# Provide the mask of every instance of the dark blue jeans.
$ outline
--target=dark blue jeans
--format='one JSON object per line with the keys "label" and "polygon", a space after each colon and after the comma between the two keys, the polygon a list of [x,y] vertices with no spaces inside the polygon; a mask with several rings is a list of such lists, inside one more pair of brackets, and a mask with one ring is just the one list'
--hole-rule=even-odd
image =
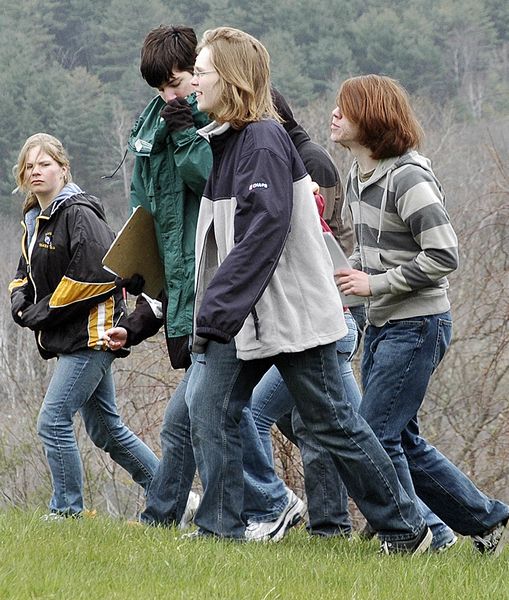
{"label": "dark blue jeans", "polygon": [[[299,447],[302,458],[309,522],[309,533],[325,536],[348,534],[352,530],[348,507],[348,496],[329,452],[316,442],[316,438],[309,433],[296,409],[294,400],[276,368],[272,367],[264,376],[253,392],[251,410],[263,449],[271,463],[273,454],[271,428],[275,422],[285,435]],[[352,368],[351,360],[357,348],[358,333],[356,324],[350,313],[346,312],[344,316],[348,329],[348,334],[336,342],[337,366],[348,401],[356,411],[362,399]],[[244,438],[245,446],[252,450],[245,453],[244,464],[246,470],[254,471],[250,464],[250,457],[256,453],[256,438]]]}
{"label": "dark blue jeans", "polygon": [[487,497],[447,458],[420,436],[418,420],[418,411],[423,401],[432,374],[442,359],[452,337],[452,324],[450,312],[440,314],[390,321],[382,327],[368,326],[365,333],[362,369],[363,396],[360,411],[375,433],[392,460],[401,482],[410,497],[414,499],[416,494],[452,529],[463,535],[476,535],[486,531],[509,516],[509,507],[501,502]]}
{"label": "dark blue jeans", "polygon": [[192,365],[182,379],[172,396],[167,406],[164,416],[160,435],[162,456],[148,491],[145,510],[140,516],[140,520],[148,524],[158,524],[170,526],[180,522],[183,515],[196,470],[193,450],[191,442],[189,415],[187,406],[185,402],[185,393],[192,370]]}
{"label": "dark blue jeans", "polygon": [[414,504],[400,485],[394,467],[373,432],[347,401],[338,368],[335,343],[329,344],[297,353],[282,354],[263,360],[227,362],[223,371],[219,373],[220,361],[212,359],[225,347],[210,341],[205,353],[197,356],[193,374],[188,386],[186,397],[190,412],[192,437],[198,469],[204,488],[204,495],[194,520],[202,530],[226,537],[244,537],[244,523],[242,519],[243,493],[242,445],[240,440],[239,425],[243,408],[249,404],[254,387],[272,365],[276,366],[293,397],[301,417],[308,430],[331,454],[336,467],[358,507],[384,540],[412,539],[425,525]]}

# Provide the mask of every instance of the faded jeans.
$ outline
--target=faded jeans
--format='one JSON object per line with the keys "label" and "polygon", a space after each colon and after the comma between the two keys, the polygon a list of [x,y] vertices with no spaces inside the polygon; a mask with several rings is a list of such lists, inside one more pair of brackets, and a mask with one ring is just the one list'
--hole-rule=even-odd
{"label": "faded jeans", "polygon": [[[168,403],[164,416],[161,431],[161,442],[162,456],[147,495],[145,510],[140,514],[140,521],[148,524],[170,526],[179,523],[184,513],[189,493],[191,489],[196,469],[196,465],[191,440],[191,433],[188,407],[185,401],[186,391],[195,366],[193,364],[184,375]],[[270,520],[277,517],[286,505],[286,487],[275,473],[262,448],[259,452],[250,455],[249,465],[255,470],[255,477],[246,472],[244,494],[245,501],[243,519]],[[249,430],[258,436],[251,413],[248,409],[242,417],[240,425],[245,436]],[[207,387],[202,390],[206,396],[210,391]],[[228,354],[224,353],[223,359],[228,359]],[[236,361],[234,350],[232,357]]]}
{"label": "faded jeans", "polygon": [[192,485],[196,469],[193,450],[191,442],[189,415],[185,399],[187,384],[192,372],[192,365],[184,375],[169,401],[166,408],[160,434],[162,456],[147,494],[145,510],[140,514],[140,521],[147,524],[172,526],[180,521],[184,513],[187,501]]}
{"label": "faded jeans", "polygon": [[115,388],[111,368],[115,356],[110,352],[84,349],[73,353],[60,355],[44,399],[38,418],[37,431],[44,444],[53,482],[53,494],[49,505],[50,511],[68,515],[80,514],[84,510],[82,464],[73,427],[73,418],[78,411],[82,416],[88,435],[97,447],[110,454],[111,458],[130,473],[134,481],[147,490],[159,461],[154,453],[123,423],[118,413],[115,398]]}

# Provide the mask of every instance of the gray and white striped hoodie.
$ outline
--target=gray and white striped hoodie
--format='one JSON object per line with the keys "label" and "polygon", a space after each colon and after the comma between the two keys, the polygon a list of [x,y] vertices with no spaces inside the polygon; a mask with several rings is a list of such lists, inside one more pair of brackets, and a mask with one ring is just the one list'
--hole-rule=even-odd
{"label": "gray and white striped hoodie", "polygon": [[357,241],[357,245],[350,259],[353,268],[360,269],[369,274],[369,282],[372,295],[368,300],[367,311],[368,320],[372,325],[381,326],[390,320],[442,313],[450,308],[447,292],[448,286],[447,275],[458,267],[458,242],[446,210],[444,193],[430,166],[430,161],[414,150],[399,157],[381,160],[367,182],[360,182],[358,164],[354,161],[347,180],[347,202],[352,212]]}

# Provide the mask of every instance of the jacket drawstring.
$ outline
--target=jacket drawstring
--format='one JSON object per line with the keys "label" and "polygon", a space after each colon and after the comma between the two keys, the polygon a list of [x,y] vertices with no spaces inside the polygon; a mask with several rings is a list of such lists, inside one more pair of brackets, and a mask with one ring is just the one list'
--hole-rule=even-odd
{"label": "jacket drawstring", "polygon": [[344,200],[341,209],[340,215],[341,223],[343,224],[345,223],[346,213],[348,205],[347,198],[349,189],[351,185],[352,176],[354,168],[353,164],[346,179],[346,186],[344,194]]}
{"label": "jacket drawstring", "polygon": [[128,148],[126,148],[122,158],[120,162],[111,175],[103,175],[102,174],[101,179],[109,179],[113,178],[118,171],[122,166],[124,162],[126,159],[128,151]]}
{"label": "jacket drawstring", "polygon": [[388,170],[386,177],[386,180],[380,208],[379,225],[378,230],[377,241],[377,245],[380,240],[383,223],[384,214],[387,202],[388,190],[389,186],[389,182],[392,177],[392,170]]}

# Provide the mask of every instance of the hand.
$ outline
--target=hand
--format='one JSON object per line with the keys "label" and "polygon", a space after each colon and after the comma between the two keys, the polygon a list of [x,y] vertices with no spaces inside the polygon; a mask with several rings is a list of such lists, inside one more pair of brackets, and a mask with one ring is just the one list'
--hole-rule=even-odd
{"label": "hand", "polygon": [[356,295],[364,297],[371,296],[371,292],[370,288],[368,275],[362,271],[351,269],[341,269],[335,273],[335,281],[340,287],[341,292],[346,295]]}
{"label": "hand", "polygon": [[103,334],[103,338],[107,343],[109,348],[113,351],[117,351],[124,347],[127,341],[127,330],[122,327],[114,327],[109,329]]}
{"label": "hand", "polygon": [[32,311],[29,310],[34,306],[32,303],[26,301],[20,302],[16,302],[15,299],[11,307],[11,312],[13,319],[15,323],[22,327],[28,327],[27,320],[29,320],[30,314]]}
{"label": "hand", "polygon": [[124,288],[129,294],[137,296],[142,293],[145,282],[144,277],[140,274],[136,273],[127,278],[115,277],[115,285],[119,288]]}
{"label": "hand", "polygon": [[181,131],[193,127],[194,123],[192,115],[191,107],[185,98],[175,98],[168,102],[161,112],[161,116],[165,121],[170,132]]}
{"label": "hand", "polygon": [[13,318],[16,323],[21,326],[24,327],[23,312],[22,310],[18,310],[18,311],[12,313]]}

